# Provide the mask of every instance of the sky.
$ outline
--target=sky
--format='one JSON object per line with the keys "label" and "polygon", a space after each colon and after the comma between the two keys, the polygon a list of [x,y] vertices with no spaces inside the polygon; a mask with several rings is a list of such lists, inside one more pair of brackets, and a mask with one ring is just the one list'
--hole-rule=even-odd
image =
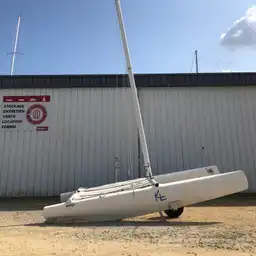
{"label": "sky", "polygon": [[[194,50],[198,50],[199,72],[221,72],[225,71],[244,72],[254,72],[256,68],[255,56],[256,52],[252,35],[255,31],[248,29],[245,17],[248,9],[256,5],[256,1],[248,0],[196,0],[192,1],[176,0],[121,0],[121,4],[134,73],[182,73],[195,72],[194,57]],[[10,74],[11,56],[6,54],[12,51],[18,16],[21,17],[19,42],[17,51],[24,53],[16,57],[14,74],[19,75],[52,74],[116,74],[126,72],[125,61],[118,24],[114,0],[45,0],[41,1],[29,0],[1,0],[0,17],[0,75]],[[243,36],[242,40],[235,44],[232,29],[237,30],[235,34],[236,38]]]}

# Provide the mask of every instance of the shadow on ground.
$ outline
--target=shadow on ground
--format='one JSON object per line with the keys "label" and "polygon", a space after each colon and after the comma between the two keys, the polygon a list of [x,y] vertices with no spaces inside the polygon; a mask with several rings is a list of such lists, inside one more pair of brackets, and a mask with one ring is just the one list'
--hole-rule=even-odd
{"label": "shadow on ground", "polygon": [[225,197],[220,198],[206,202],[201,203],[191,206],[192,207],[249,207],[256,206],[256,193],[252,194],[246,194],[238,193],[240,194],[236,194]]}
{"label": "shadow on ground", "polygon": [[[60,203],[59,197],[34,197],[30,198],[0,198],[0,211],[33,211],[42,210],[44,206],[54,204]],[[194,205],[191,207],[214,207],[218,206],[223,207],[237,207],[244,206],[242,207],[251,206],[256,206],[256,194],[237,194],[231,196],[225,197]]]}
{"label": "shadow on ground", "polygon": [[220,224],[220,222],[206,222],[184,221],[177,221],[173,222],[167,221],[160,219],[159,220],[155,219],[156,220],[142,221],[130,221],[126,220],[122,221],[104,222],[100,223],[96,222],[86,223],[85,221],[69,222],[62,222],[46,223],[47,222],[40,223],[36,223],[26,224],[23,226],[44,227],[167,227],[178,226],[183,227],[188,226],[186,227],[193,226],[208,226],[213,225]]}
{"label": "shadow on ground", "polygon": [[0,211],[33,211],[42,210],[44,206],[54,204],[60,203],[59,198],[54,197],[50,197],[46,198],[44,197],[40,198],[37,197],[33,198],[0,198]]}

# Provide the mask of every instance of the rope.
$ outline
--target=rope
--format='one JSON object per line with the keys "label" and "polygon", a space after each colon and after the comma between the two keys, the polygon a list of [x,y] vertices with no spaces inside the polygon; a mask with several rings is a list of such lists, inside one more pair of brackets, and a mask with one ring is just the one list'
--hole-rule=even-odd
{"label": "rope", "polygon": [[124,191],[132,191],[138,189],[147,187],[152,186],[152,181],[146,178],[142,178],[140,179],[127,181],[116,183],[106,185],[92,188],[84,189],[83,191],[75,193],[72,197],[72,201],[77,201],[94,197],[98,197],[104,195],[111,194]]}
{"label": "rope", "polygon": [[190,73],[191,73],[194,66],[195,56],[195,54],[192,61],[191,69],[190,67]]}

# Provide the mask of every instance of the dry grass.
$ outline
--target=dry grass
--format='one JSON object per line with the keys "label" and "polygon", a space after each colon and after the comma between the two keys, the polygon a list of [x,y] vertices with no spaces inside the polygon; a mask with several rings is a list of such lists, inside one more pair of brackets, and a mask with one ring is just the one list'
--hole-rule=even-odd
{"label": "dry grass", "polygon": [[243,197],[239,196],[212,202],[206,205],[185,208],[183,215],[177,220],[168,220],[160,218],[158,213],[127,220],[117,223],[110,223],[103,225],[96,225],[81,223],[45,225],[40,215],[42,207],[53,202],[41,200],[19,200],[15,199],[5,200],[0,200],[0,256],[22,255],[26,256],[67,255],[134,255],[138,256],[151,255],[202,255],[206,256],[217,255],[246,255],[256,255],[256,197]]}

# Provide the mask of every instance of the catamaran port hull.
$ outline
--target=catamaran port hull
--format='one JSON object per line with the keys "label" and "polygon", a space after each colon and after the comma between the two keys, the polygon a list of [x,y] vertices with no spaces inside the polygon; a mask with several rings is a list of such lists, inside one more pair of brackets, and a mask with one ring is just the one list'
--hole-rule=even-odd
{"label": "catamaran port hull", "polygon": [[107,194],[100,196],[83,199],[79,198],[79,193],[74,194],[67,202],[44,207],[42,216],[46,219],[71,218],[73,219],[80,218],[86,221],[91,222],[113,221],[131,217],[139,216],[151,213],[163,211],[170,209],[175,209],[214,199],[236,193],[247,190],[248,186],[248,181],[243,171],[235,171],[230,173],[218,174],[212,176],[195,178],[162,184],[160,183],[159,187],[151,186],[139,189]]}
{"label": "catamaran port hull", "polygon": [[[221,173],[220,172],[217,166],[213,165],[211,166],[210,166],[199,168],[182,171],[171,173],[154,176],[154,178],[159,184],[163,184],[177,181],[195,178],[209,176],[217,174]],[[98,189],[96,190],[112,187],[114,187],[125,184],[129,182],[130,183],[133,181],[138,181],[143,179],[144,178],[141,178],[137,179],[109,184],[90,188],[90,190]],[[60,195],[60,200],[61,202],[65,202],[77,191],[72,191],[70,192],[61,193]],[[85,188],[80,188],[77,190],[81,191],[85,191],[89,189]]]}

